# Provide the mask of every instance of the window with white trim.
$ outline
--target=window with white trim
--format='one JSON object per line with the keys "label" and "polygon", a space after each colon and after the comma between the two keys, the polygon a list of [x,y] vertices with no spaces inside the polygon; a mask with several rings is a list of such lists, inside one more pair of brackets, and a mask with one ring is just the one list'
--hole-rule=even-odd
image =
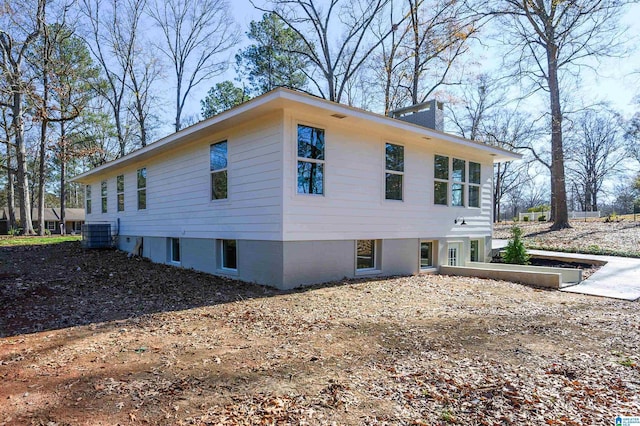
{"label": "window with white trim", "polygon": [[176,263],[180,263],[181,261],[180,244],[180,239],[178,238],[169,238],[170,260],[171,262]]}
{"label": "window with white trim", "polygon": [[117,211],[120,212],[124,211],[124,175],[118,175],[116,179],[117,187]]}
{"label": "window with white trim", "polygon": [[356,240],[356,271],[376,270],[378,267],[378,240]]}
{"label": "window with white trim", "polygon": [[434,268],[434,241],[420,241],[420,269],[430,269]]}
{"label": "window with white trim", "polygon": [[461,159],[453,158],[452,163],[451,205],[454,206],[465,206],[465,193],[466,171],[466,161]]}
{"label": "window with white trim", "polygon": [[480,206],[481,165],[478,163],[469,161],[469,175],[468,184],[469,188],[468,207],[474,207],[479,208]]}
{"label": "window with white trim", "polygon": [[478,240],[471,240],[470,243],[470,261],[473,262],[479,262],[480,256],[480,241]]}
{"label": "window with white trim", "polygon": [[86,185],[85,190],[85,198],[86,210],[86,214],[91,214],[92,210],[91,190],[91,185]]}
{"label": "window with white trim", "polygon": [[456,243],[454,244],[449,244],[448,251],[448,265],[451,266],[458,266],[459,246],[460,245]]}
{"label": "window with white trim", "polygon": [[237,271],[237,240],[221,240],[221,267],[228,270]]}
{"label": "window with white trim", "polygon": [[55,231],[56,229],[56,222],[52,221],[47,221],[46,223],[48,231]]}
{"label": "window with white trim", "polygon": [[147,205],[146,186],[147,188],[147,171],[146,167],[137,170],[137,206],[138,210],[142,210],[146,209]]}
{"label": "window with white trim", "polygon": [[434,160],[434,204],[441,205],[448,205],[449,191],[449,157],[440,155],[435,155]]}
{"label": "window with white trim", "polygon": [[325,131],[321,129],[299,124],[297,127],[297,192],[301,194],[311,194],[324,195],[324,190],[325,143]]}
{"label": "window with white trim", "polygon": [[211,182],[211,199],[214,200],[228,199],[228,145],[226,140],[210,145],[210,160]]}
{"label": "window with white trim", "polygon": [[101,184],[101,209],[102,213],[107,213],[107,205],[108,207],[107,198],[107,181],[102,181]]}
{"label": "window with white trim", "polygon": [[390,200],[403,200],[403,187],[404,165],[404,146],[388,143],[386,143],[385,148],[385,199]]}
{"label": "window with white trim", "polygon": [[480,207],[481,177],[481,165],[478,163],[441,155],[435,155],[434,160],[434,204],[439,205],[448,205],[456,207]]}

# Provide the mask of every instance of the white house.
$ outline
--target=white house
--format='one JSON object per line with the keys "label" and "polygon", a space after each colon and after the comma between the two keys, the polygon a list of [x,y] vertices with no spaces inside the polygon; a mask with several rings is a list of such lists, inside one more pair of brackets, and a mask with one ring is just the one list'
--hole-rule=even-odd
{"label": "white house", "polygon": [[73,180],[86,184],[86,223],[109,223],[118,235],[118,248],[131,252],[141,239],[143,255],[151,260],[286,289],[302,285],[354,277],[416,274],[422,271],[436,271],[439,265],[463,265],[468,261],[485,260],[490,252],[492,224],[492,190],[493,162],[518,160],[518,154],[407,122],[284,89],[280,88],[162,139],[138,151],[84,173]]}

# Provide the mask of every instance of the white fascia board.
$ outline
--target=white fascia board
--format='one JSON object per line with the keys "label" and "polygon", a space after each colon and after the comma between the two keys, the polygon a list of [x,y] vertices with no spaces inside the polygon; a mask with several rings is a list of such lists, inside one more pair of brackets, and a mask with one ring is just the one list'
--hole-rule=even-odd
{"label": "white fascia board", "polygon": [[523,155],[508,150],[443,132],[400,120],[346,105],[340,104],[316,97],[285,89],[282,89],[284,99],[300,102],[330,111],[330,112],[374,122],[381,125],[416,134],[417,137],[424,138],[431,140],[440,140],[460,146],[486,152],[493,157],[494,163],[511,161],[521,159]]}
{"label": "white fascia board", "polygon": [[331,113],[344,115],[395,129],[412,133],[418,137],[430,140],[434,139],[450,143],[463,147],[485,152],[493,157],[493,162],[511,161],[521,159],[522,155],[503,149],[424,127],[346,105],[340,104],[310,95],[283,88],[279,88],[244,103],[163,138],[125,156],[104,164],[72,178],[73,183],[87,181],[89,177],[102,174],[111,169],[125,166],[135,162],[140,162],[188,141],[199,137],[210,128],[241,117],[247,115],[257,114],[282,108],[291,103],[301,103],[308,106],[325,110]]}
{"label": "white fascia board", "polygon": [[257,110],[280,97],[278,91],[273,91],[253,99],[233,108],[188,127],[165,137],[142,148],[117,159],[108,162],[72,178],[71,182],[81,182],[86,181],[88,177],[95,175],[101,174],[111,169],[125,166],[131,163],[142,161],[172,148],[191,139],[196,138],[209,128],[220,124],[246,113]]}

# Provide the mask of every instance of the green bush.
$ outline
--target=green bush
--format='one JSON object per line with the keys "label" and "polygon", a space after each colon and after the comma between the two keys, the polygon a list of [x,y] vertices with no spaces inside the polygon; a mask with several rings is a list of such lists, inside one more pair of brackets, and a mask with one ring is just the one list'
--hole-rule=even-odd
{"label": "green bush", "polygon": [[502,255],[503,261],[506,263],[511,264],[528,265],[530,257],[527,253],[525,246],[522,240],[522,230],[515,224],[511,229],[511,237]]}
{"label": "green bush", "polygon": [[546,216],[543,215],[539,217],[538,220],[539,222],[543,222],[546,221]]}
{"label": "green bush", "polygon": [[22,232],[22,228],[16,227],[10,227],[8,231],[8,235],[13,236],[17,236],[21,234]]}
{"label": "green bush", "polygon": [[523,216],[523,222],[528,222],[529,220],[529,216]]}

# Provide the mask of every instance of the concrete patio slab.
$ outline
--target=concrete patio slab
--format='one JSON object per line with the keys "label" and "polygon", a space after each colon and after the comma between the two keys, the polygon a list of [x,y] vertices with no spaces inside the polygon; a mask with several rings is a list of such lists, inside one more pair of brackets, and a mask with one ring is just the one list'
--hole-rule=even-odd
{"label": "concrete patio slab", "polygon": [[[633,301],[640,300],[640,259],[619,257],[569,253],[535,250],[528,250],[529,254],[558,259],[572,260],[587,263],[605,263],[601,268],[587,279],[576,285],[561,288],[560,291]],[[494,240],[493,249],[499,249],[506,246],[506,240]]]}

